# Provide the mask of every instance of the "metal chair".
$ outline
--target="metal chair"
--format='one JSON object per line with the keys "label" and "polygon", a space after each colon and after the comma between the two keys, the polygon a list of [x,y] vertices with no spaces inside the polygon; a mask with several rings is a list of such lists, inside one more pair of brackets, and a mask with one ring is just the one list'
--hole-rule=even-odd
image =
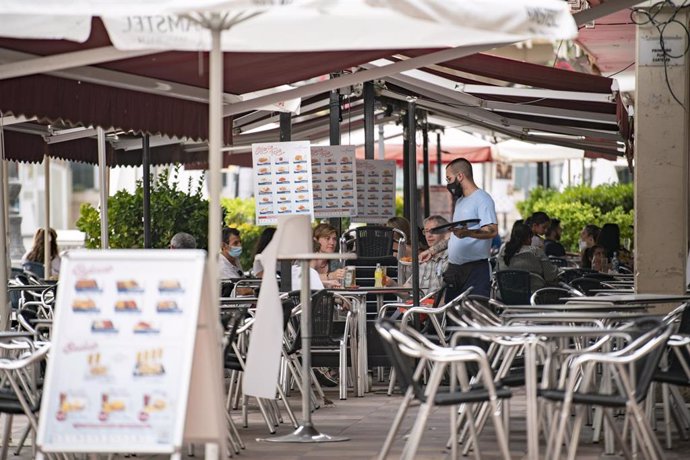
{"label": "metal chair", "polygon": [[[573,405],[587,405],[600,406],[606,409],[615,408],[626,409],[626,419],[631,425],[637,441],[636,445],[641,447],[648,458],[657,460],[664,457],[660,445],[647,420],[640,405],[645,400],[654,374],[664,352],[666,343],[674,326],[654,320],[645,319],[636,323],[639,328],[644,331],[621,350],[605,353],[585,353],[575,358],[564,370],[567,374],[565,387],[561,389],[543,389],[538,392],[542,398],[555,403],[560,403],[560,409],[553,412],[558,414],[558,428],[551,431],[545,458],[559,458]],[[572,460],[576,458],[579,436],[585,412],[583,407],[578,407],[569,443],[568,458]],[[612,371],[614,386],[614,393],[597,391],[594,380],[601,365]],[[610,412],[604,410],[605,419],[609,423],[627,458],[633,458],[631,451],[625,442],[625,438],[616,428]]]}
{"label": "metal chair", "polygon": [[550,262],[557,267],[562,267],[560,268],[566,267],[570,267],[571,265],[566,258],[558,257],[554,256],[550,256],[548,257]]}
{"label": "metal chair", "polygon": [[545,287],[535,291],[530,298],[530,305],[564,304],[568,301],[564,298],[574,297],[574,293],[568,289],[560,287]]}
{"label": "metal chair", "polygon": [[45,278],[44,273],[45,275],[45,269],[44,264],[37,262],[31,261],[27,261],[22,264],[24,271],[28,272],[39,278]]}
{"label": "metal chair", "polygon": [[523,270],[500,270],[495,273],[495,278],[497,283],[500,300],[507,305],[526,305],[530,303],[531,289],[531,276],[530,272]]}
{"label": "metal chair", "polygon": [[[376,328],[381,336],[392,363],[399,377],[405,395],[384,443],[378,457],[382,460],[386,457],[406,412],[413,399],[417,400],[422,404],[402,455],[403,459],[414,459],[430,412],[436,406],[450,406],[450,417],[452,458],[456,457],[457,443],[457,425],[458,409],[469,418],[471,435],[477,457],[479,452],[471,405],[478,403],[488,403],[491,407],[492,416],[500,451],[504,459],[509,459],[508,441],[504,431],[496,400],[509,398],[513,395],[508,388],[496,388],[492,379],[492,373],[486,355],[481,348],[470,346],[464,346],[451,349],[437,346],[425,339],[423,335],[408,328],[404,332],[397,329],[393,321],[382,319],[376,322]],[[476,363],[480,368],[481,384],[470,385],[465,363]],[[449,367],[451,372],[450,389],[440,389],[440,383]],[[422,372],[428,363],[433,367],[426,386],[421,383]],[[414,370],[409,358],[421,359]],[[459,381],[461,388],[455,388]]]}
{"label": "metal chair", "polygon": [[581,293],[588,296],[599,294],[596,291],[607,289],[607,287],[600,281],[594,278],[583,276],[584,277],[577,278],[573,280],[568,283],[572,288]]}

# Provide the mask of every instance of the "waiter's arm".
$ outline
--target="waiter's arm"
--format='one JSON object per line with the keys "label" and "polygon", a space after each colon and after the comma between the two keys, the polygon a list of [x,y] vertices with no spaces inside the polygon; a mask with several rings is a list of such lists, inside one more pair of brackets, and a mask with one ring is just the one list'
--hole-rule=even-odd
{"label": "waiter's arm", "polygon": [[485,240],[494,238],[498,233],[498,229],[497,224],[487,224],[478,229],[473,229],[473,230],[462,228],[456,228],[452,230],[453,234],[458,238],[464,238],[468,237],[472,238]]}

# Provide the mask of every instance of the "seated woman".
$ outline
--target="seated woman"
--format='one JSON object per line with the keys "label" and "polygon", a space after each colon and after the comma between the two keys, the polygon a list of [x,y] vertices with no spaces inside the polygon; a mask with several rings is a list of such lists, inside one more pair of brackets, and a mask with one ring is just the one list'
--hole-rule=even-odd
{"label": "seated woman", "polygon": [[620,229],[618,225],[614,223],[605,223],[602,227],[597,240],[597,245],[602,246],[606,251],[606,255],[610,262],[616,256],[621,264],[629,268],[632,268],[633,259],[631,253],[620,244]]}
{"label": "seated woman", "polygon": [[261,262],[256,256],[259,254],[261,254],[266,247],[271,241],[277,229],[273,227],[266,227],[262,232],[256,243],[254,254],[254,260],[252,270],[252,275],[258,278],[262,278],[264,270],[263,266]]}
{"label": "seated woman", "polygon": [[[513,227],[509,241],[505,245],[503,253],[498,256],[498,270],[524,270],[538,275],[544,280],[546,284],[557,284],[558,269],[544,256],[538,255],[542,252],[531,245],[532,235],[530,228],[523,223],[516,223]],[[545,286],[540,283],[534,283],[531,287],[532,291]]]}
{"label": "seated woman", "polygon": [[41,278],[57,278],[60,272],[61,260],[58,249],[57,242],[57,235],[55,230],[51,228],[49,231],[50,239],[50,273],[46,277],[42,265],[44,262],[44,241],[45,230],[42,228],[38,228],[34,236],[32,248],[22,256],[21,263],[24,269],[35,274]]}
{"label": "seated woman", "polygon": [[581,264],[581,268],[592,269],[604,273],[609,273],[610,265],[606,254],[606,250],[603,246],[595,245],[589,248],[586,248],[583,252]]}
{"label": "seated woman", "polygon": [[[320,259],[312,261],[311,266],[318,274],[324,287],[340,287],[345,274],[345,270],[339,266],[339,261],[335,260]],[[316,226],[313,231],[314,252],[329,254],[335,253],[337,245],[338,237],[337,230],[331,225],[327,223],[321,223]]]}

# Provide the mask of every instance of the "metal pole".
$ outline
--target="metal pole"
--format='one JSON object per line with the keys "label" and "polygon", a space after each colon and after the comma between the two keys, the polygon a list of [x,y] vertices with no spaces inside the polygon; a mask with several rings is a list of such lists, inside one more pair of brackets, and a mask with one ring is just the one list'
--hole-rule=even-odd
{"label": "metal pole", "polygon": [[551,187],[550,166],[550,161],[549,163],[548,161],[544,163],[544,169],[545,185],[546,189]]}
{"label": "metal pole", "polygon": [[308,429],[313,427],[311,412],[311,384],[310,380],[311,372],[311,308],[310,271],[310,261],[306,259],[300,260],[301,270],[301,293],[300,297],[302,308],[301,316],[302,348],[302,426]]}
{"label": "metal pole", "polygon": [[437,133],[437,166],[436,170],[437,174],[437,184],[440,185],[442,184],[442,158],[441,153],[442,155],[441,146],[441,133]]}
{"label": "metal pole", "polygon": [[142,180],[143,184],[143,217],[144,239],[144,248],[152,248],[151,233],[151,225],[150,206],[151,202],[150,185],[150,139],[148,134],[145,134],[142,139],[142,162],[143,176]]}
{"label": "metal pole", "polygon": [[[419,305],[420,292],[419,291],[419,263],[418,256],[419,244],[417,214],[417,178],[416,169],[417,165],[416,156],[415,116],[416,106],[416,102],[412,101],[408,103],[408,110],[406,123],[407,127],[409,147],[408,162],[405,169],[409,171],[409,189],[410,207],[409,205],[410,218],[412,254],[412,297],[413,305]],[[415,327],[418,320],[415,316]]]}
{"label": "metal pole", "polygon": [[207,273],[211,281],[210,286],[211,290],[210,295],[213,311],[219,306],[220,291],[218,265],[218,257],[220,252],[221,234],[221,216],[220,199],[222,155],[221,151],[223,140],[222,126],[223,118],[223,53],[221,49],[221,18],[219,13],[212,13],[210,30],[212,44],[209,59],[209,114],[208,118],[209,128],[209,170],[208,174],[209,192],[209,216]]}
{"label": "metal pole", "polygon": [[341,136],[340,125],[341,117],[340,94],[339,90],[335,89],[330,92],[329,113],[330,116],[329,121],[329,133],[330,145],[341,145]]}
{"label": "metal pole", "polygon": [[[341,143],[341,133],[340,126],[341,116],[340,93],[338,89],[330,91],[329,114],[329,138],[331,146],[340,145]],[[329,224],[338,229],[338,233],[342,235],[342,219],[338,217],[333,218],[329,218]],[[336,77],[332,74],[332,78]]]}
{"label": "metal pole", "polygon": [[545,186],[544,175],[544,163],[542,162],[538,162],[537,165],[537,185],[543,187]]}
{"label": "metal pole", "polygon": [[425,122],[422,129],[423,139],[423,188],[424,210],[424,216],[425,218],[430,216],[430,204],[429,173],[429,159],[428,136],[428,126]]}
{"label": "metal pole", "polygon": [[[0,330],[5,331],[9,330],[11,306],[10,307],[7,288],[8,286],[8,273],[9,269],[8,258],[8,238],[4,237],[0,243]],[[0,235],[6,235],[6,231],[8,224],[5,217],[6,215],[5,210],[8,205],[7,200],[8,195],[4,192],[0,195],[0,208],[2,212],[0,216]],[[4,130],[0,125],[0,177],[4,178],[7,166],[5,159],[4,142]]]}
{"label": "metal pole", "polygon": [[50,248],[50,202],[51,204],[50,195],[50,158],[48,155],[44,155],[44,203],[45,201],[44,216],[45,220],[44,225],[44,278],[47,279],[51,276],[51,260],[52,256]]}
{"label": "metal pole", "polygon": [[363,91],[364,107],[364,123],[365,145],[365,159],[374,159],[374,113],[375,95],[373,82],[369,81],[364,83]]}
{"label": "metal pole", "polygon": [[99,164],[100,198],[101,224],[101,249],[109,249],[108,214],[108,170],[106,164],[106,144],[105,133],[102,127],[97,127],[98,152]]}
{"label": "metal pole", "polygon": [[378,135],[379,133],[378,142],[378,159],[381,160],[385,159],[385,133],[384,124],[379,124],[378,127]]}
{"label": "metal pole", "polygon": [[[290,260],[280,260],[280,292],[290,292],[292,289],[292,268]],[[290,113],[280,113],[280,142],[289,142],[291,139],[292,117]],[[308,269],[307,271],[301,273],[309,273]]]}
{"label": "metal pole", "polygon": [[406,122],[403,126],[403,199],[403,216],[410,221],[410,207],[409,184],[409,179],[410,175],[408,166],[410,157],[416,158],[416,154],[410,155],[410,135],[414,136],[414,131],[410,134],[407,124]]}

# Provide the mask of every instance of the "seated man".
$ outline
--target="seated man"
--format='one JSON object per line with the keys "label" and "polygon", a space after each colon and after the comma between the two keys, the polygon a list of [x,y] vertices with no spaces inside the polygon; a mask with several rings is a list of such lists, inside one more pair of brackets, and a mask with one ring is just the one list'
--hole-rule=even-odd
{"label": "seated man", "polygon": [[219,271],[220,279],[242,278],[243,274],[239,258],[242,252],[242,245],[239,231],[235,228],[229,228],[227,227],[222,229],[221,252],[219,255]]}
{"label": "seated man", "polygon": [[560,220],[553,218],[545,233],[544,251],[547,256],[558,257],[564,257],[566,253],[565,249],[560,242],[562,231],[560,224]]}
{"label": "seated man", "polygon": [[[419,286],[425,295],[440,289],[443,281],[442,276],[446,269],[448,264],[448,252],[446,247],[433,254],[429,260],[419,265]],[[428,217],[424,221],[424,229],[423,231],[429,246],[433,247],[441,241],[447,241],[450,237],[450,231],[448,230],[441,233],[432,233],[430,229],[450,223],[444,217],[437,215]],[[405,286],[411,286],[412,282],[411,277],[406,281]]]}
{"label": "seated man", "polygon": [[196,249],[196,239],[190,234],[183,232],[178,232],[171,238],[169,248],[172,249]]}

